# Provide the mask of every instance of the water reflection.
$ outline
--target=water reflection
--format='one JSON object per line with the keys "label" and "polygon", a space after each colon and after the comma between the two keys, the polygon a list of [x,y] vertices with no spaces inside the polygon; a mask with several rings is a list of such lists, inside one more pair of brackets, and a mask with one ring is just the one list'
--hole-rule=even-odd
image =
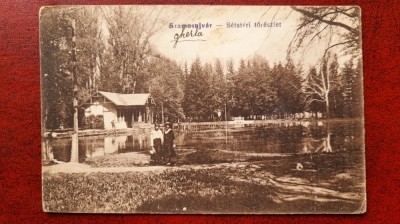
{"label": "water reflection", "polygon": [[[147,150],[150,144],[150,139],[148,135],[143,133],[143,134],[120,135],[106,136],[101,136],[79,137],[79,162],[83,162],[87,158],[106,155],[107,154],[121,153]],[[55,139],[50,143],[52,147],[45,152],[52,152],[52,157],[58,161],[65,162],[71,162],[71,138]]]}
{"label": "water reflection", "polygon": [[321,121],[315,122],[304,122],[296,121],[292,122],[263,124],[253,124],[238,128],[234,125],[228,125],[228,131],[227,142],[225,135],[226,131],[224,125],[203,125],[179,127],[179,131],[177,134],[177,143],[180,147],[189,148],[199,148],[254,152],[265,153],[304,153],[333,152],[338,151],[360,149],[362,140],[362,126],[360,122],[347,122],[325,123]]}
{"label": "water reflection", "polygon": [[[333,123],[313,122],[300,122],[296,121],[292,122],[261,124],[250,124],[230,125],[226,126],[221,124],[203,125],[180,125],[175,128],[175,141],[177,148],[186,149],[213,149],[262,153],[312,153],[331,152],[361,149],[362,139],[362,127],[361,122],[339,122]],[[101,136],[79,137],[79,162],[83,162],[87,158],[117,153],[123,153],[137,151],[144,151],[150,149],[150,138],[148,133],[106,136]],[[71,161],[71,139],[66,138],[64,139],[55,139],[44,144],[45,148],[43,157],[45,161],[55,159],[59,161],[67,162]]]}

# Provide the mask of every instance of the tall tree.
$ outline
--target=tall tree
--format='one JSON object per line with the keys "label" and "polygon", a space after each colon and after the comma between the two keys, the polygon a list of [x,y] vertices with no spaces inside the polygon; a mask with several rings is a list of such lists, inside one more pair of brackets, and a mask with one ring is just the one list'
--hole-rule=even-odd
{"label": "tall tree", "polygon": [[362,86],[361,65],[361,61],[360,59],[355,67],[350,59],[345,65],[342,71],[343,75],[343,96],[344,100],[343,111],[343,115],[346,117],[356,117],[361,116],[362,112]]}
{"label": "tall tree", "polygon": [[282,118],[287,118],[288,116],[292,116],[296,113],[303,112],[304,110],[304,98],[302,89],[302,85],[303,81],[301,77],[300,68],[298,70],[290,59],[289,62],[284,66],[280,63],[274,66],[273,73],[275,78],[274,83],[277,93],[277,103],[275,112]]}
{"label": "tall tree", "polygon": [[235,92],[235,82],[236,72],[234,69],[234,64],[232,59],[230,59],[226,62],[227,72],[225,75],[225,96],[224,94],[225,104],[226,104],[224,109],[226,110],[224,114],[224,117],[226,113],[226,115],[225,119],[228,119],[232,114],[233,108],[234,110],[234,105],[236,105],[234,94]]}
{"label": "tall tree", "polygon": [[181,78],[182,74],[182,71],[177,64],[173,61],[164,57],[156,58],[150,61],[150,68],[149,72],[152,76],[150,83],[150,92],[154,99],[157,105],[156,112],[159,116],[156,117],[160,118],[164,118],[157,122],[163,122],[167,121],[172,122],[176,122],[179,120],[184,119],[184,116],[182,108],[183,88],[183,83]]}
{"label": "tall tree", "polygon": [[273,112],[276,102],[276,90],[272,84],[273,81],[268,63],[264,58],[257,55],[247,61],[241,59],[238,71],[233,77],[233,87],[234,89],[231,102],[232,108],[232,115],[239,116],[248,117],[252,115],[258,116],[263,115],[270,114]]}
{"label": "tall tree", "polygon": [[288,56],[290,57],[292,53],[301,50],[306,51],[309,49],[322,49],[323,53],[321,57],[322,64],[317,76],[311,75],[307,77],[307,85],[306,89],[307,101],[312,108],[318,109],[318,101],[324,102],[325,106],[326,115],[343,116],[344,99],[343,92],[345,88],[339,79],[341,78],[337,71],[338,64],[332,66],[336,68],[324,68],[330,59],[334,52],[340,53],[339,57],[344,55],[350,56],[351,60],[357,60],[361,58],[361,29],[360,8],[356,6],[332,6],[308,7],[292,6],[293,11],[300,13],[300,17],[298,20],[296,32],[291,42],[288,47]]}
{"label": "tall tree", "polygon": [[[128,7],[98,6],[94,7],[80,7],[47,8],[41,11],[41,24],[40,28],[41,40],[41,67],[43,98],[43,120],[47,128],[70,127],[72,126],[72,94],[75,90],[80,103],[96,90],[110,91],[123,93],[140,92],[148,92],[150,80],[148,69],[150,65],[148,59],[158,54],[152,48],[149,42],[150,37],[162,26],[158,21],[159,8],[147,12],[138,10],[136,6]],[[72,75],[76,73],[77,88],[74,89]],[[75,47],[72,46],[72,32],[76,38]],[[76,22],[73,30],[72,21]]]}
{"label": "tall tree", "polygon": [[233,79],[234,89],[232,99],[233,97],[232,104],[232,110],[231,112],[233,116],[243,116],[245,117],[251,115],[252,111],[251,110],[251,104],[250,99],[251,93],[254,89],[255,87],[250,85],[250,78],[248,68],[246,65],[246,62],[242,59],[239,66],[237,73],[234,75]]}
{"label": "tall tree", "polygon": [[224,74],[223,67],[220,60],[216,59],[214,66],[214,67],[211,72],[208,81],[209,79],[209,94],[208,92],[209,98],[210,110],[211,116],[213,120],[218,119],[222,119],[222,112],[224,111],[225,101],[226,86]]}
{"label": "tall tree", "polygon": [[308,84],[309,80],[316,80],[313,82],[318,82],[319,78],[317,77],[319,76],[316,67],[314,67],[314,66],[310,68],[307,78],[304,83],[305,83],[304,89],[305,97],[305,103],[306,109],[307,109],[316,117],[318,117],[318,112],[323,112],[325,107],[324,105],[324,101],[323,100],[315,90]]}
{"label": "tall tree", "polygon": [[216,107],[216,100],[215,95],[217,91],[217,87],[215,81],[214,70],[211,64],[207,63],[205,63],[202,69],[202,73],[207,83],[207,92],[202,93],[204,94],[202,101],[203,107],[204,105],[205,112],[204,116],[207,121],[212,120],[216,117],[216,111],[215,113]]}
{"label": "tall tree", "polygon": [[[137,6],[115,6],[103,8],[103,16],[107,24],[107,29],[109,34],[107,48],[108,54],[103,64],[106,71],[109,75],[113,73],[112,77],[117,78],[113,86],[107,86],[107,88],[113,88],[118,87],[112,91],[127,93],[138,92],[147,92],[149,82],[146,71],[146,67],[148,59],[156,54],[156,53],[148,40],[161,28],[158,18],[158,14],[162,11],[157,8],[153,11],[148,12],[144,12],[138,9]],[[157,13],[154,17],[153,13]]]}
{"label": "tall tree", "polygon": [[207,113],[208,109],[206,101],[204,97],[208,90],[208,85],[207,78],[204,73],[200,59],[197,57],[195,61],[192,63],[190,71],[186,80],[185,81],[184,94],[183,103],[182,101],[183,110],[188,119],[198,121],[203,120],[207,118]]}
{"label": "tall tree", "polygon": [[[72,33],[77,31],[72,26],[72,21],[77,19],[83,10],[74,10],[71,8],[67,7],[59,11],[53,8],[47,8],[41,11],[41,22],[40,26],[41,44],[41,67],[42,93],[43,120],[46,128],[53,129],[64,127],[72,127],[73,121],[73,105],[74,79],[73,75],[74,65],[72,62],[75,61],[72,55]],[[78,20],[78,25],[81,24]],[[83,20],[88,18],[81,18]]]}
{"label": "tall tree", "polygon": [[252,63],[251,62],[252,66],[250,70],[250,76],[252,76],[251,85],[255,86],[256,88],[252,94],[254,99],[252,102],[253,104],[253,115],[259,116],[264,115],[270,114],[273,112],[276,105],[277,98],[277,94],[276,89],[273,85],[273,79],[271,69],[267,60],[260,56],[256,55],[251,59]]}
{"label": "tall tree", "polygon": [[338,72],[338,68],[337,55],[332,55],[328,52],[321,62],[320,71],[316,74],[310,74],[307,78],[305,84],[305,93],[308,105],[309,104],[315,101],[324,102],[325,106],[325,114],[328,119],[330,116],[330,97],[332,92],[342,86],[342,76]]}

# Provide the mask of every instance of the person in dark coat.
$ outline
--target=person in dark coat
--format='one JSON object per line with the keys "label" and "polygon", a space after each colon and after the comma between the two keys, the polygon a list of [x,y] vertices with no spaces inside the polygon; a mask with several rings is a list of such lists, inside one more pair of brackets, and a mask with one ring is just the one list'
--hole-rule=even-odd
{"label": "person in dark coat", "polygon": [[168,122],[165,125],[166,131],[165,129],[164,136],[164,142],[163,146],[166,160],[167,160],[167,165],[170,165],[171,163],[171,159],[176,156],[174,148],[174,138],[175,140],[174,134],[172,128],[172,124]]}

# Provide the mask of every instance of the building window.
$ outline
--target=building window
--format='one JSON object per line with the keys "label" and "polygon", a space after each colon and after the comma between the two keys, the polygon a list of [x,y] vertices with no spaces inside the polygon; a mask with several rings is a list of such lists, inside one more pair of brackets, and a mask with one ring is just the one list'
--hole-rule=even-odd
{"label": "building window", "polygon": [[117,120],[120,121],[124,121],[123,110],[121,109],[117,109]]}

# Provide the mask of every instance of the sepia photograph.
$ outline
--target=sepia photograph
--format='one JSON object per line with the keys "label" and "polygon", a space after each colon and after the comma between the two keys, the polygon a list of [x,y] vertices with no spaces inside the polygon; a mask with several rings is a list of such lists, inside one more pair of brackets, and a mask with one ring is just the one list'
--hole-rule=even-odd
{"label": "sepia photograph", "polygon": [[209,214],[361,214],[366,212],[366,196],[361,9],[357,6],[247,6],[173,5],[99,5],[95,6],[54,6],[42,7],[39,14],[42,129],[42,204],[44,212],[65,213]]}

